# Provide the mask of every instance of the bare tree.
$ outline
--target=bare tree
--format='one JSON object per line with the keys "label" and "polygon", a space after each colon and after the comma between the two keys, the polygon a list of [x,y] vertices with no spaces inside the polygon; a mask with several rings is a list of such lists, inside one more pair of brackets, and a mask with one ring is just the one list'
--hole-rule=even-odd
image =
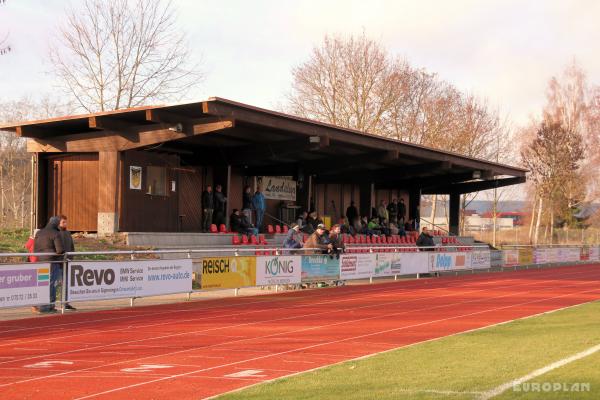
{"label": "bare tree", "polygon": [[197,66],[190,64],[191,54],[186,45],[185,37],[178,26],[171,2],[159,0],[84,0],[77,9],[72,9],[67,12],[66,24],[59,30],[57,42],[50,50],[50,59],[61,86],[76,102],[80,107],[89,112],[135,107],[152,102],[179,100],[202,78]]}
{"label": "bare tree", "polygon": [[[31,210],[31,157],[26,150],[26,140],[10,132],[0,131],[0,227],[25,227]],[[0,123],[14,123],[20,121],[45,118],[59,114],[69,114],[72,110],[72,106],[68,104],[62,104],[48,97],[44,97],[37,101],[25,98],[19,100],[0,103]]]}
{"label": "bare tree", "polygon": [[[0,55],[2,55],[6,54],[11,51],[11,47],[8,43],[8,34],[7,32],[4,36],[0,36]],[[0,0],[0,5],[1,5],[5,4],[5,0]],[[0,33],[0,35],[2,35],[2,33]]]}

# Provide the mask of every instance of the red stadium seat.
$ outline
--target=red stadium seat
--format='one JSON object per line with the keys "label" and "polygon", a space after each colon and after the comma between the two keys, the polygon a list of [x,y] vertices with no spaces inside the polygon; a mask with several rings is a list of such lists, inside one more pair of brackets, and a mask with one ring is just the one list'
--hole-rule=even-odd
{"label": "red stadium seat", "polygon": [[227,229],[225,224],[221,224],[219,227],[219,233],[227,233]]}
{"label": "red stadium seat", "polygon": [[260,234],[262,235],[259,235],[259,241],[261,245],[266,245],[267,243],[266,239],[264,234]]}
{"label": "red stadium seat", "polygon": [[257,237],[255,235],[251,235],[250,238],[250,244],[254,245],[258,245],[259,243]]}
{"label": "red stadium seat", "polygon": [[279,234],[280,233],[282,233],[281,226],[277,225],[275,227],[275,232]]}
{"label": "red stadium seat", "polygon": [[242,243],[243,245],[247,245],[249,242],[248,237],[246,235],[242,235]]}
{"label": "red stadium seat", "polygon": [[268,234],[274,234],[275,232],[273,227],[274,226],[269,224],[267,227],[267,230]]}
{"label": "red stadium seat", "polygon": [[210,227],[210,232],[213,233],[218,233],[218,229],[216,224],[211,224]]}
{"label": "red stadium seat", "polygon": [[287,234],[289,230],[288,226],[286,225],[284,225],[283,228],[283,233]]}
{"label": "red stadium seat", "polygon": [[241,243],[241,241],[239,235],[236,234],[232,236],[232,245],[240,245]]}

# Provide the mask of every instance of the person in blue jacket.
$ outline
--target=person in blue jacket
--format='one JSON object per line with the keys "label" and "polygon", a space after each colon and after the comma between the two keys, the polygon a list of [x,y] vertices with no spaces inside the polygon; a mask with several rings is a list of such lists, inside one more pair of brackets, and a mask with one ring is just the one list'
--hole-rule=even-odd
{"label": "person in blue jacket", "polygon": [[256,213],[256,227],[259,231],[263,231],[263,226],[262,228],[264,215],[266,208],[266,200],[261,190],[261,186],[258,186],[256,191],[252,199],[252,206]]}

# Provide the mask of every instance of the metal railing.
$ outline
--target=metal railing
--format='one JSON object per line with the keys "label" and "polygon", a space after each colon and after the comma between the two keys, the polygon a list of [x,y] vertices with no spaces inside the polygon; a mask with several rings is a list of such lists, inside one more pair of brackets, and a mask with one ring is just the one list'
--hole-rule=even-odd
{"label": "metal railing", "polygon": [[[261,252],[265,256],[303,256],[326,255],[323,249],[308,248],[292,249],[277,247],[246,246],[242,247],[213,249],[197,249],[137,250],[99,251],[69,252],[60,255],[53,253],[0,253],[0,259],[26,259],[33,256],[38,257],[54,257],[54,260],[40,261],[40,263],[53,264],[59,264],[62,268],[62,284],[60,300],[53,303],[60,306],[61,313],[65,311],[65,306],[69,300],[67,295],[68,275],[69,263],[76,260],[81,260],[91,256],[126,256],[131,261],[142,261],[144,256],[155,256],[184,255],[187,259],[207,258],[213,256],[217,257],[256,256],[255,252]],[[383,244],[348,244],[346,248],[346,254],[357,255],[364,253],[376,254],[429,252],[427,254],[442,256],[446,254],[461,253],[470,253],[474,255],[479,252],[489,250],[490,258],[488,272],[497,266],[501,269],[506,268],[505,252],[501,251],[491,250],[488,245],[475,244],[471,245],[442,245],[418,247],[413,245]],[[530,245],[509,245],[510,249],[521,248],[532,250],[550,247],[559,247],[559,245],[544,245],[535,247]],[[460,269],[446,270],[431,270],[426,271],[437,275],[447,272],[460,272]],[[568,261],[568,263],[597,262],[599,260],[580,260],[578,261]],[[564,248],[571,248],[588,249],[590,246],[562,246]],[[196,290],[192,289],[188,292],[175,292],[178,293],[188,293],[188,300]],[[130,305],[133,306],[135,297],[126,296],[121,298],[130,298]],[[491,259],[498,261],[498,254],[501,258],[499,265],[494,265]],[[115,261],[93,259],[94,262]],[[470,269],[473,274],[477,270],[472,265]],[[509,266],[517,269],[518,262],[514,265]],[[24,261],[16,264],[28,265]],[[174,293],[162,293],[159,295],[176,294]],[[368,279],[373,283],[373,275]],[[240,288],[235,288],[236,296]],[[452,250],[458,247],[464,250]],[[562,263],[557,261],[551,265]],[[56,283],[50,281],[50,285]],[[527,267],[530,263],[522,266]],[[397,275],[393,275],[396,280]],[[16,265],[12,263],[8,265]]]}

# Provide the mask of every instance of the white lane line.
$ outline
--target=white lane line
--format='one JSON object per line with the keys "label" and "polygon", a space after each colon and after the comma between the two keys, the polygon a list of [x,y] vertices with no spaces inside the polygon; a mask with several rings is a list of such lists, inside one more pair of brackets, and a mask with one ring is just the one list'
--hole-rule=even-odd
{"label": "white lane line", "polygon": [[544,374],[558,368],[591,355],[599,351],[600,351],[600,344],[598,344],[574,355],[564,358],[532,372],[520,378],[507,382],[481,394],[478,398],[480,400],[488,400],[503,393],[507,390]]}
{"label": "white lane line", "polygon": [[[274,308],[264,308],[256,310],[230,314],[226,315],[227,317],[239,315],[245,315],[264,312],[270,312],[281,309],[300,308],[307,306],[313,306],[321,304],[327,304],[352,301],[363,297],[343,297],[343,293],[338,294],[341,300],[332,299],[326,291],[321,294],[316,294],[310,295],[311,291],[307,291],[305,296],[295,296],[294,300],[298,299],[302,300],[306,299],[306,302],[302,302],[291,307],[287,306]],[[192,322],[200,320],[205,321],[209,319],[223,318],[223,314],[216,313],[222,309],[251,304],[258,304],[273,305],[273,300],[269,301],[258,301],[219,307],[211,309],[216,315],[208,315],[204,314],[200,317],[183,320],[179,320],[175,319],[171,321],[136,326],[135,329],[168,325],[173,323]],[[425,288],[425,290],[435,290],[433,289],[427,289],[428,283],[421,281],[414,285],[407,285],[400,288],[396,287],[389,289],[357,287],[357,290],[353,290],[350,294],[367,294],[373,292],[383,293],[376,296],[384,298],[387,294],[408,293],[412,292],[415,288]],[[450,279],[451,277],[445,282],[446,286],[440,286],[434,289],[437,290],[447,288],[468,287],[471,283],[480,284],[491,284],[514,280],[516,279],[500,279],[495,281],[492,279],[480,279],[483,277],[479,276],[461,282]],[[129,326],[124,328],[101,330],[94,330],[70,335],[54,336],[41,340],[43,341],[51,341],[68,338],[93,334],[132,330],[133,326]],[[135,316],[119,317],[60,324],[65,325],[79,324],[127,318],[146,317],[146,315]],[[11,342],[16,345],[34,342],[38,343],[40,339],[19,341],[15,340]],[[331,298],[322,302],[314,302],[315,298],[326,298]],[[289,297],[281,295],[277,301],[282,302]],[[192,309],[174,310],[173,312],[178,312],[195,311]],[[65,328],[63,329],[57,329],[53,332],[57,333],[70,330]],[[159,312],[154,315],[171,314],[171,312]],[[0,347],[7,345],[7,343],[3,343]],[[392,286],[391,284],[383,284],[381,285]],[[456,285],[450,285],[453,283],[459,283]],[[297,294],[296,291],[290,294]]]}
{"label": "white lane line", "polygon": [[196,374],[202,372],[259,360],[275,356],[279,356],[312,348],[330,345],[360,338],[383,334],[394,331],[398,331],[414,327],[427,325],[459,318],[481,314],[540,302],[577,294],[587,293],[600,290],[598,288],[589,290],[541,299],[500,307],[460,315],[402,327],[375,332],[357,336],[313,345],[280,352],[275,354],[256,357],[250,359],[233,362],[218,366],[210,367],[194,371],[183,373],[139,383],[112,389],[77,398],[74,400],[81,400],[99,396],[149,384]]}
{"label": "white lane line", "polygon": [[[209,346],[202,346],[195,348],[182,350],[156,355],[152,355],[139,358],[106,364],[105,367],[115,365],[124,364],[130,362],[144,360],[159,357],[169,356],[195,350],[211,348],[215,348],[223,344],[228,344],[272,337],[282,335],[333,326],[341,324],[367,320],[382,317],[378,316],[340,322],[284,332],[238,340]],[[490,299],[515,296],[523,292],[512,292],[506,295],[483,299],[479,298],[472,300],[455,303],[447,303],[440,306],[433,307],[430,305],[424,308],[412,310],[404,310],[400,312],[389,315],[398,315],[421,311],[447,307],[468,303],[486,301]],[[13,382],[5,384],[0,384],[0,387],[43,379],[65,374],[86,371],[95,368],[85,368],[64,373],[37,377],[21,381]],[[413,299],[408,301],[416,301],[426,299],[430,300],[434,299],[441,299],[445,297],[465,295],[465,292],[461,292],[432,297],[428,296],[423,298]],[[531,282],[527,282],[521,285],[512,285],[506,286],[512,288],[520,286],[528,286],[527,292],[531,292]],[[259,321],[258,323],[297,318],[307,316],[301,315],[266,321]],[[535,285],[545,283],[558,281],[554,274],[554,279],[549,279],[542,281],[536,282]],[[576,275],[580,275],[580,273],[560,274],[560,277]],[[358,307],[381,307],[380,303],[369,306]],[[466,293],[473,293],[488,290],[482,289],[468,292]],[[554,288],[554,286],[542,288],[540,291]],[[581,283],[562,287],[569,287],[581,285]],[[327,312],[334,312],[339,313],[340,309]],[[216,329],[231,328],[229,327],[220,327]],[[398,301],[397,304],[402,303],[407,301]],[[254,323],[249,323],[244,325],[251,325]],[[75,349],[73,352],[80,351]],[[543,275],[552,275],[551,273]],[[586,280],[584,283],[590,283]],[[496,287],[496,290],[502,288]],[[34,359],[39,357],[30,357]],[[314,313],[317,315],[322,313]],[[541,300],[548,300],[546,298]],[[134,342],[142,340],[135,340]]]}
{"label": "white lane line", "polygon": [[[146,311],[141,309],[147,307],[151,308],[157,305],[143,306],[133,312],[129,309],[101,310],[100,313],[131,313],[136,315],[130,315],[107,318],[89,319],[67,323],[26,327],[17,326],[18,329],[11,329],[0,331],[0,335],[8,333],[26,330],[47,330],[54,327],[57,331],[67,330],[59,327],[86,324],[93,324],[100,322],[138,318],[145,318],[150,315],[155,316],[167,314],[198,311],[197,305],[203,305],[205,301],[210,301],[214,299],[198,300],[193,307],[181,309],[170,309],[159,312],[150,310]],[[286,293],[257,295],[256,297],[269,297],[269,298],[250,302],[241,300],[237,303],[218,307],[212,309],[215,313],[223,309],[245,306],[252,304],[272,304],[274,299],[278,301],[305,299],[311,300],[315,298],[330,297],[328,290],[320,294],[312,290],[290,292]],[[516,279],[506,277],[500,280],[498,276],[479,274],[472,276],[446,276],[440,279],[450,287],[458,287],[469,284],[495,284]],[[349,286],[343,287],[351,294],[381,291],[381,287],[388,286],[395,290],[409,291],[418,288],[426,287],[429,283],[427,279],[419,281],[415,280],[403,282],[404,286],[400,288],[396,286],[399,282],[389,282],[381,283],[379,288],[369,288],[365,285]],[[502,275],[531,274],[550,272],[548,269],[541,270],[531,269],[523,271],[501,271]],[[573,266],[559,267],[559,271],[567,271],[581,266]],[[339,295],[349,294],[345,292]],[[174,306],[180,306],[180,302]],[[557,273],[555,268],[552,272]],[[452,286],[453,283],[459,284]],[[173,304],[166,305],[173,306]]]}
{"label": "white lane line", "polygon": [[[145,346],[150,347],[153,345],[143,345],[133,344],[145,341],[190,335],[202,332],[208,332],[236,328],[253,325],[258,325],[267,322],[274,322],[302,318],[319,315],[342,312],[347,310],[354,311],[360,309],[377,308],[386,305],[416,302],[420,300],[440,299],[444,297],[461,296],[474,293],[482,292],[488,290],[486,287],[482,289],[464,291],[457,293],[452,292],[445,295],[437,296],[429,296],[399,300],[386,303],[378,303],[357,307],[356,306],[345,309],[340,309],[306,314],[296,315],[268,320],[254,321],[245,323],[223,326],[195,331],[178,333],[120,342],[109,343],[105,345],[82,348],[60,352],[27,357],[19,360],[13,360],[9,362],[18,362],[32,359],[57,356],[58,355],[69,354],[101,348],[111,347],[120,345],[137,346]],[[549,279],[535,283],[538,284],[560,280],[563,278],[556,279],[557,275],[549,272],[543,276],[551,276],[555,279]],[[589,269],[579,272],[571,272],[559,275],[560,277],[585,274],[589,273]],[[512,288],[522,286],[529,286],[532,282],[526,282],[520,285],[510,284],[506,286],[496,287],[496,290],[506,287]],[[451,286],[449,287],[444,286],[422,290],[425,291],[434,291],[458,288]],[[1,365],[10,361],[0,361]],[[485,299],[477,299],[473,301],[482,301]],[[381,295],[382,298],[388,295],[386,294]],[[457,286],[462,289],[462,284]],[[264,337],[270,337],[274,335],[268,335]],[[155,346],[157,347],[164,348],[164,346]],[[332,304],[326,301],[325,304]],[[281,307],[288,309],[290,307]],[[442,307],[448,306],[444,304]],[[0,387],[5,386],[0,384]],[[226,344],[226,342],[220,344]],[[373,296],[367,297],[372,298]]]}

